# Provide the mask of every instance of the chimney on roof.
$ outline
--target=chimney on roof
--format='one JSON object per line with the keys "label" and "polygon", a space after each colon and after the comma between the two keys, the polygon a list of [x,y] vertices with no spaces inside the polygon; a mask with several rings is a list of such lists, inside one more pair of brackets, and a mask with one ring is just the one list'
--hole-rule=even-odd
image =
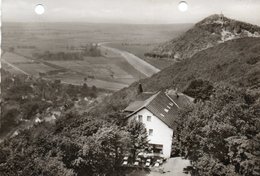
{"label": "chimney on roof", "polygon": [[175,94],[177,98],[179,98],[178,89],[177,87],[175,90]]}
{"label": "chimney on roof", "polygon": [[138,88],[138,94],[144,93],[143,92],[143,90],[142,85],[143,84],[139,83]]}

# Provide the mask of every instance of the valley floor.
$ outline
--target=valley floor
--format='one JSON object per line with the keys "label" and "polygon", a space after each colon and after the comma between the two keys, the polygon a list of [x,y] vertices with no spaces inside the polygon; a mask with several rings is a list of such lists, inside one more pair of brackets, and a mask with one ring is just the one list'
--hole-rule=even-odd
{"label": "valley floor", "polygon": [[[36,76],[41,73],[45,74],[44,78],[52,80],[59,79],[62,83],[69,84],[78,85],[82,85],[82,80],[89,75],[95,75],[95,79],[88,79],[87,82],[88,86],[94,86],[105,89],[116,91],[128,86],[135,81],[142,78],[149,77],[156,73],[160,71],[159,69],[133,54],[124,50],[111,47],[100,44],[100,48],[103,54],[103,57],[95,58],[86,58],[82,61],[44,61],[31,58],[22,55],[18,53],[12,52],[4,52],[3,56],[1,60],[6,66],[5,67],[11,72],[16,74],[20,74],[31,75]],[[48,72],[57,72],[57,73],[49,75]]]}

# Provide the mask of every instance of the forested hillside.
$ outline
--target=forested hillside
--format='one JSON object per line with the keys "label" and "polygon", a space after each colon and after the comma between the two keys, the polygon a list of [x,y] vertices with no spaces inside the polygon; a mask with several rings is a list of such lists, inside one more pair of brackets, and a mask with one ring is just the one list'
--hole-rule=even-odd
{"label": "forested hillside", "polygon": [[171,58],[176,60],[180,60],[188,58],[192,56],[198,52],[208,48],[230,40],[247,37],[260,37],[260,27],[258,26],[243,22],[227,18],[223,15],[217,15],[217,14],[208,17],[199,22],[192,28],[185,33],[181,36],[177,38],[162,44],[155,48],[150,52],[146,53],[146,56],[150,57],[167,58]]}
{"label": "forested hillside", "polygon": [[20,127],[27,128],[34,124],[36,120],[37,121],[43,121],[47,119],[52,119],[53,113],[59,115],[69,109],[73,106],[75,100],[80,104],[96,104],[96,97],[100,94],[104,94],[104,90],[97,89],[95,86],[89,87],[85,84],[78,86],[62,84],[59,80],[53,81],[47,80],[40,78],[37,79],[30,76],[22,75],[14,75],[3,69],[1,69],[2,74],[1,75],[1,86],[2,90],[1,97],[1,107],[2,111],[1,116],[0,139],[5,136],[12,136],[12,133],[16,134],[19,133]]}
{"label": "forested hillside", "polygon": [[[212,83],[219,82],[227,83],[242,88],[259,89],[260,83],[260,38],[243,38],[229,41],[200,52],[188,59],[174,64],[149,78],[138,81],[142,84],[144,91],[153,91],[165,89],[173,87],[179,89],[179,91],[187,91],[188,95],[193,97],[199,94],[190,93],[185,89],[193,82],[200,79],[212,82]],[[107,99],[103,104],[104,107],[112,109],[123,109],[130,101],[134,99],[138,92],[137,91],[138,83],[136,82],[129,87],[116,92],[112,97]]]}

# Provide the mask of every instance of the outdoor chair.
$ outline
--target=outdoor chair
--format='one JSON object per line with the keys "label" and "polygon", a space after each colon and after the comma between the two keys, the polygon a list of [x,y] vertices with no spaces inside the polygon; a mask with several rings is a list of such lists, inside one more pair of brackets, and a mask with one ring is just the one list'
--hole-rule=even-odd
{"label": "outdoor chair", "polygon": [[125,166],[128,164],[127,160],[126,162],[125,160],[122,165]]}
{"label": "outdoor chair", "polygon": [[158,166],[160,165],[157,161],[154,166],[156,167],[160,167]]}
{"label": "outdoor chair", "polygon": [[145,166],[148,167],[150,166],[150,162],[146,162]]}

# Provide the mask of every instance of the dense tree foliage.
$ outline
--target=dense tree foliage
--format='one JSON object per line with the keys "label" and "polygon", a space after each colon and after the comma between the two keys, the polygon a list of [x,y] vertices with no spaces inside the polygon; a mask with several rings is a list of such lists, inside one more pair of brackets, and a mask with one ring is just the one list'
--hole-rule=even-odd
{"label": "dense tree foliage", "polygon": [[123,156],[127,153],[130,143],[130,136],[128,132],[120,127],[102,120],[94,120],[93,117],[81,117],[74,113],[65,116],[57,121],[56,125],[52,125],[47,123],[43,123],[28,130],[22,131],[19,136],[8,141],[4,141],[0,146],[1,161],[0,162],[0,175],[65,175],[69,176],[76,175],[93,175],[112,174],[121,164]]}
{"label": "dense tree foliage", "polygon": [[101,51],[98,46],[97,44],[92,44],[84,46],[83,52],[81,53],[85,56],[87,56],[96,57],[101,56]]}
{"label": "dense tree foliage", "polygon": [[90,44],[83,46],[82,52],[62,52],[64,51],[56,52],[46,51],[43,53],[34,53],[33,55],[36,59],[43,60],[50,60],[67,61],[80,60],[84,60],[84,56],[96,57],[101,56],[101,52],[97,44]]}
{"label": "dense tree foliage", "polygon": [[205,101],[205,100],[209,100],[211,95],[213,92],[213,84],[208,81],[200,79],[196,80],[191,81],[187,88],[186,87],[183,93],[192,97],[195,99],[195,102],[202,100]]}
{"label": "dense tree foliage", "polygon": [[130,148],[133,160],[135,160],[137,156],[140,152],[145,152],[143,151],[148,150],[148,137],[146,129],[143,123],[141,122],[136,121],[136,119],[131,119],[133,120],[130,120],[126,127],[126,128],[130,135],[130,139],[131,143]]}
{"label": "dense tree foliage", "polygon": [[258,91],[238,89],[231,86],[222,85],[216,87],[214,92],[209,101],[201,102],[196,103],[194,106],[188,107],[180,112],[175,132],[174,143],[180,154],[184,155],[190,159],[195,167],[195,172],[198,175],[246,175],[248,176],[259,175],[260,169],[259,157],[260,147],[260,111],[260,95]]}

